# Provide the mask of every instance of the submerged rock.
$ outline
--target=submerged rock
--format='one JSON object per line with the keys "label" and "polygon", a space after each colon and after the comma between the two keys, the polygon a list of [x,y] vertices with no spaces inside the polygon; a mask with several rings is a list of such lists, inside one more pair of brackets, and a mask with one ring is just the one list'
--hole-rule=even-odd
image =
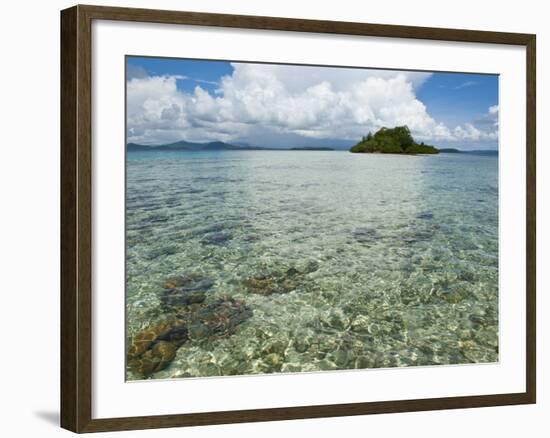
{"label": "submerged rock", "polygon": [[183,320],[175,319],[163,321],[153,325],[149,326],[135,335],[127,352],[128,366],[132,371],[141,374],[146,377],[155,372],[164,369],[174,359],[177,348],[188,340],[188,331]]}
{"label": "submerged rock", "polygon": [[288,277],[293,277],[300,274],[300,271],[293,267],[292,267],[288,269],[285,274]]}
{"label": "submerged rock", "polygon": [[214,284],[214,280],[204,277],[198,273],[190,273],[169,278],[163,284],[164,289],[161,294],[160,299],[162,305],[165,309],[176,310],[181,307],[197,304],[204,302],[206,298],[206,293]]}
{"label": "submerged rock", "polygon": [[376,229],[372,228],[364,227],[360,227],[355,229],[352,233],[352,235],[357,242],[362,243],[367,243],[381,239],[380,236]]}
{"label": "submerged rock", "polygon": [[210,336],[210,331],[207,325],[203,323],[199,320],[190,322],[189,327],[189,335],[191,339],[196,340],[205,339]]}
{"label": "submerged rock", "polygon": [[413,229],[409,230],[402,235],[401,240],[406,243],[413,243],[425,241],[428,241],[432,239],[434,235],[434,231],[427,229]]}
{"label": "submerged rock", "polygon": [[253,315],[252,309],[246,305],[241,301],[230,298],[228,299],[219,299],[195,312],[191,317],[189,324],[189,335],[192,340],[201,340],[213,337],[223,337],[233,334],[237,326],[248,319]]}
{"label": "submerged rock", "polygon": [[183,291],[191,292],[196,291],[206,291],[210,289],[214,284],[214,280],[207,278],[205,278],[191,284],[188,286],[182,288]]}
{"label": "submerged rock", "polygon": [[311,339],[307,338],[298,338],[293,340],[293,345],[296,352],[301,353],[305,353],[310,347],[311,343]]}
{"label": "submerged rock", "polygon": [[243,285],[247,288],[249,292],[257,294],[266,295],[270,295],[275,292],[275,280],[265,275],[256,275],[258,276],[247,278],[249,279],[244,280]]}
{"label": "submerged rock", "polygon": [[457,304],[470,297],[470,291],[465,287],[459,284],[449,285],[444,284],[440,288],[437,293],[438,297],[451,304]]}
{"label": "submerged rock", "polygon": [[244,280],[243,284],[250,293],[262,295],[282,294],[290,292],[303,285],[306,280],[305,275],[316,271],[320,268],[318,262],[314,261],[310,261],[302,268],[298,268],[293,266],[289,268],[284,272],[278,272],[274,271],[266,274],[259,274]]}
{"label": "submerged rock", "polygon": [[187,306],[204,302],[206,298],[205,292],[209,290],[214,284],[214,280],[204,277],[198,273],[190,273],[168,278],[163,284],[164,291],[161,294],[160,299],[163,307],[167,308]]}
{"label": "submerged rock", "polygon": [[462,294],[456,291],[452,290],[444,290],[446,291],[442,291],[439,295],[442,299],[451,304],[457,304],[464,300],[465,296]]}
{"label": "submerged rock", "polygon": [[232,239],[232,235],[228,233],[224,232],[214,232],[212,233],[206,234],[201,240],[202,243],[206,244],[221,245],[228,241]]}
{"label": "submerged rock", "polygon": [[255,242],[260,240],[260,236],[259,236],[255,234],[249,234],[244,237],[243,240],[247,242]]}
{"label": "submerged rock", "polygon": [[[194,272],[191,273],[183,274],[166,279],[163,285],[164,288],[169,289],[177,288],[181,287],[190,288],[196,288],[198,284],[204,283],[205,279],[202,274]],[[210,286],[213,285],[213,280],[208,280],[211,282]]]}
{"label": "submerged rock", "polygon": [[421,219],[428,220],[433,219],[433,213],[429,212],[420,212],[416,217],[417,219]]}
{"label": "submerged rock", "polygon": [[164,341],[160,341],[154,345],[152,349],[146,351],[143,355],[138,358],[133,359],[128,362],[128,366],[146,377],[157,371],[159,371],[167,367],[174,359],[177,349],[175,345],[169,342]]}
{"label": "submerged rock", "polygon": [[470,282],[474,282],[476,278],[476,276],[475,272],[464,269],[458,273],[458,279],[463,281]]}
{"label": "submerged rock", "polygon": [[252,310],[241,301],[230,298],[228,299],[219,299],[188,314],[183,318],[165,320],[149,326],[135,335],[128,349],[127,356],[127,366],[133,372],[147,377],[156,372],[166,368],[175,357],[177,349],[188,340],[197,341],[228,336],[234,333],[237,326],[250,318],[253,314]]}
{"label": "submerged rock", "polygon": [[128,358],[131,358],[139,356],[152,347],[156,341],[162,340],[175,341],[180,341],[185,342],[187,339],[187,335],[186,330],[183,330],[184,326],[184,321],[176,319],[163,321],[147,327],[135,335],[131,344],[128,350]]}
{"label": "submerged rock", "polygon": [[306,274],[312,273],[317,271],[320,267],[319,263],[315,260],[309,260],[303,270],[303,273]]}
{"label": "submerged rock", "polygon": [[259,275],[249,278],[244,281],[244,285],[248,290],[251,293],[263,295],[269,295],[277,293],[287,293],[293,291],[298,286],[297,282],[290,277],[279,277],[272,275]]}
{"label": "submerged rock", "polygon": [[168,308],[175,307],[189,306],[193,304],[196,304],[204,302],[206,298],[206,294],[202,291],[185,290],[183,287],[179,289],[165,289],[161,296],[161,302],[163,306]]}

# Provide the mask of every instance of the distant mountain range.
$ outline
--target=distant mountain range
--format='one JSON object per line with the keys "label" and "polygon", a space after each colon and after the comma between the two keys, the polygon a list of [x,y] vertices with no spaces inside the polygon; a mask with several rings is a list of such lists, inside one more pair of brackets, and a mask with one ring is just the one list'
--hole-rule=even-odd
{"label": "distant mountain range", "polygon": [[289,150],[296,151],[334,151],[335,149],[328,147],[294,147],[289,149]]}
{"label": "distant mountain range", "polygon": [[462,151],[458,149],[452,148],[440,148],[439,151],[441,153],[461,153]]}
{"label": "distant mountain range", "polygon": [[235,145],[219,141],[204,143],[189,142],[184,140],[177,142],[159,145],[142,145],[134,143],[127,143],[127,151],[204,151],[227,150],[270,150],[266,148],[244,145]]}
{"label": "distant mountain range", "polygon": [[183,140],[173,143],[158,145],[142,145],[134,143],[127,143],[127,151],[131,152],[142,151],[206,151],[229,150],[241,151],[252,150],[290,150],[331,151],[335,149],[324,147],[298,147],[286,149],[276,148],[267,148],[242,144],[236,145],[218,141],[206,143],[198,143]]}
{"label": "distant mountain range", "polygon": [[448,153],[465,154],[486,155],[498,155],[498,150],[461,150],[454,148],[443,148],[438,150],[441,153]]}
{"label": "distant mountain range", "polygon": [[[272,148],[253,146],[243,143],[233,144],[217,141],[204,143],[190,142],[184,140],[168,144],[154,145],[144,145],[133,143],[127,143],[127,152],[152,151],[217,151],[228,150],[241,151],[254,150],[275,151],[279,150],[306,151],[329,151],[340,150],[340,147],[334,148],[321,146],[317,147],[313,146],[284,148]],[[470,151],[451,148],[443,148],[438,150],[441,153],[460,153],[484,155],[498,155],[498,150],[474,150]]]}

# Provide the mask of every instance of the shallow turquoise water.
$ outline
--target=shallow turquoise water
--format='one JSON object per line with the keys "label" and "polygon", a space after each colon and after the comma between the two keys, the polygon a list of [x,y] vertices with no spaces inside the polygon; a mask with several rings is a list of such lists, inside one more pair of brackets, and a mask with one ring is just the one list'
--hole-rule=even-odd
{"label": "shallow turquoise water", "polygon": [[[341,152],[283,151],[215,152],[130,152],[127,158],[127,303],[128,343],[138,331],[168,315],[161,303],[163,281],[175,275],[192,273],[213,282],[206,292],[206,305],[223,296],[245,301],[253,316],[237,326],[233,334],[183,343],[168,367],[151,375],[152,379],[179,377],[490,362],[498,361],[498,156],[443,154],[435,156],[364,155]],[[268,296],[250,288],[250,278],[259,278],[264,284],[276,277]],[[128,379],[143,378],[129,371]]]}

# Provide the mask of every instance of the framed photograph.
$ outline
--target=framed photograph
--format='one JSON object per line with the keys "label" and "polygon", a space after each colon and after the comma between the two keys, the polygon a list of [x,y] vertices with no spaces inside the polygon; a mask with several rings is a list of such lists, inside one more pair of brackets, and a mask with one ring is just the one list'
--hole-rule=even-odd
{"label": "framed photograph", "polygon": [[61,238],[61,424],[76,433],[535,403],[535,35],[480,31],[88,6],[76,6],[61,12]]}

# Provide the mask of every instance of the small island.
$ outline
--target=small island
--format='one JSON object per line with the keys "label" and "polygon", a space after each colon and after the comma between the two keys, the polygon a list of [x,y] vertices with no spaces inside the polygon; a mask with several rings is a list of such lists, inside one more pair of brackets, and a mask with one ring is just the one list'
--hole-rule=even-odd
{"label": "small island", "polygon": [[393,128],[380,128],[374,135],[370,133],[366,136],[362,138],[360,142],[350,148],[350,152],[355,153],[377,153],[400,154],[408,154],[412,155],[419,154],[436,154],[440,151],[433,146],[415,142],[409,129],[406,125]]}

